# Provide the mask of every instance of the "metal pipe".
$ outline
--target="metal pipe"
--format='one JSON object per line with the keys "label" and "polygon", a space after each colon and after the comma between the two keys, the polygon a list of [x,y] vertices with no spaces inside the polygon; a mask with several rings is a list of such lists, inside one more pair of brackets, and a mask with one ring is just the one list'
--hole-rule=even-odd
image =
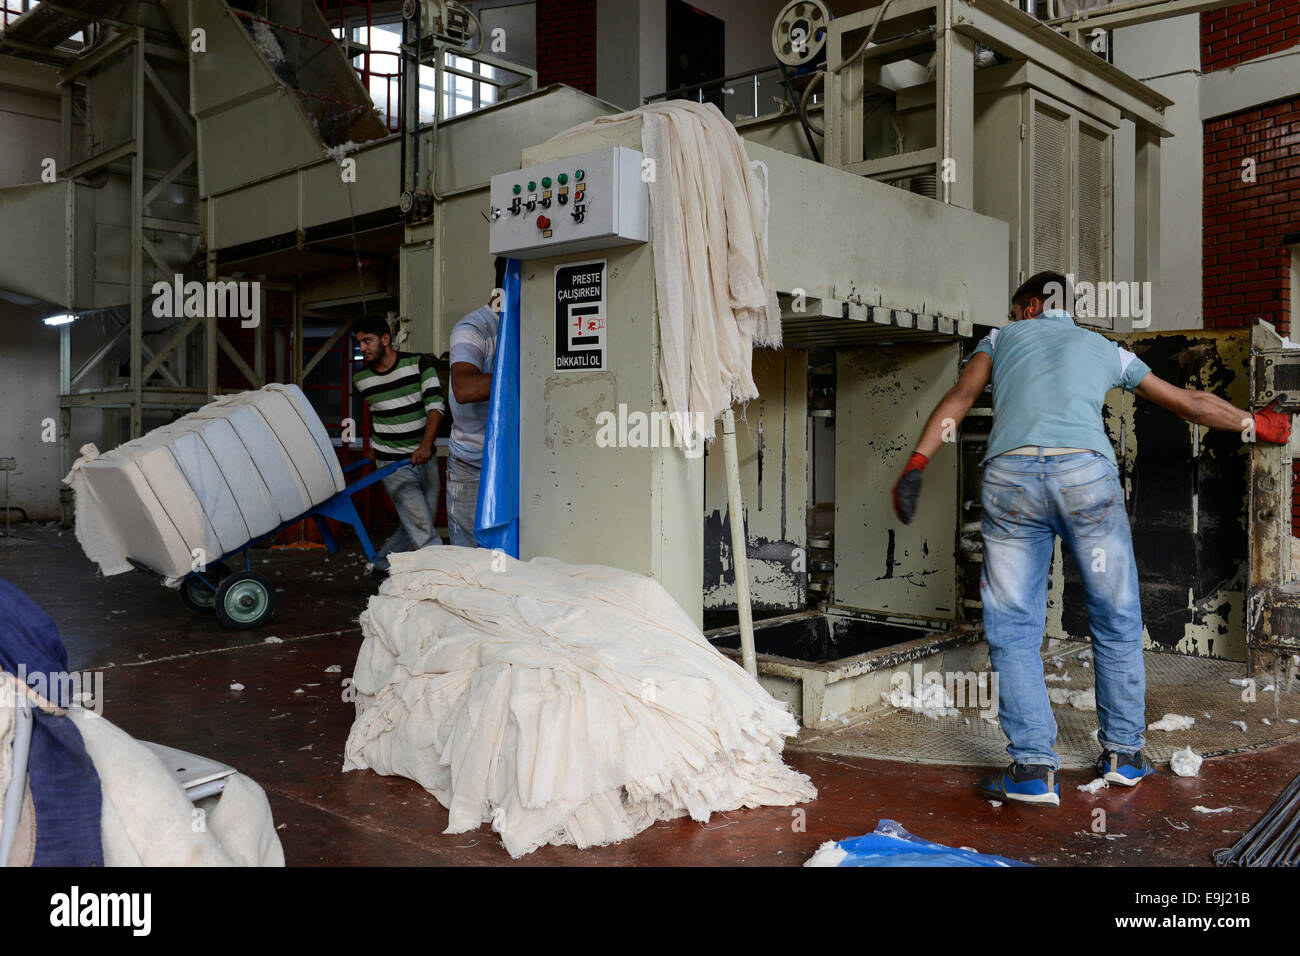
{"label": "metal pipe", "polygon": [[[27,697],[23,696],[14,702],[15,726],[11,778],[6,789],[3,827],[0,831],[0,866],[7,866],[10,853],[17,834],[20,815],[28,780],[27,769],[33,725],[33,718]],[[22,691],[12,686],[9,692],[17,697]]]}
{"label": "metal pipe", "polygon": [[757,679],[756,657],[747,560],[747,547],[736,444],[734,413],[730,407],[722,412],[724,458],[727,481],[728,505],[730,515],[732,550],[740,628],[742,665],[751,676]]}
{"label": "metal pipe", "polygon": [[761,75],[767,73],[774,73],[778,71],[777,65],[765,68],[746,70],[715,79],[680,87],[643,97],[643,101],[647,103],[662,99],[680,98],[684,94],[697,90],[710,89],[733,81]]}
{"label": "metal pipe", "polygon": [[[1041,21],[1050,26],[1070,22],[1082,25],[1088,20],[1094,17],[1128,12],[1168,4],[1172,7],[1172,0],[1136,0],[1136,2],[1117,4],[1078,11],[1069,15],[1057,16],[1052,1],[1048,11],[1048,19]],[[1170,16],[1180,15],[1176,7],[1170,10]],[[1233,3],[1223,3],[1224,6],[1236,5]]]}

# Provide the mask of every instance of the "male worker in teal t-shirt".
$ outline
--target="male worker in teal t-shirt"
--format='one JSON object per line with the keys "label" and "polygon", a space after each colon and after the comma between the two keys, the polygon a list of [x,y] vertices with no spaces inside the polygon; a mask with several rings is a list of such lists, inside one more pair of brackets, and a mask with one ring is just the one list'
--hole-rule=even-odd
{"label": "male worker in teal t-shirt", "polygon": [[1073,301],[1066,276],[1045,271],[1028,279],[1014,295],[1009,325],[982,340],[956,384],[937,405],[894,490],[895,511],[905,524],[914,516],[924,466],[942,443],[944,428],[960,423],[991,379],[993,387],[993,424],[984,459],[981,596],[984,626],[999,690],[999,716],[1013,764],[981,782],[980,789],[988,797],[1059,806],[1055,725],[1043,673],[1040,649],[1045,629],[1047,578],[1057,535],[1072,553],[1085,587],[1091,627],[1101,756],[1096,769],[1109,783],[1132,787],[1154,770],[1144,755],[1145,683],[1138,579],[1129,526],[1111,444],[1102,425],[1101,411],[1106,392],[1118,386],[1165,407],[1188,421],[1268,442],[1285,443],[1290,437],[1291,417],[1267,409],[1253,415],[1210,393],[1179,388],[1158,378],[1138,357],[1097,333],[1078,327],[1062,305]]}

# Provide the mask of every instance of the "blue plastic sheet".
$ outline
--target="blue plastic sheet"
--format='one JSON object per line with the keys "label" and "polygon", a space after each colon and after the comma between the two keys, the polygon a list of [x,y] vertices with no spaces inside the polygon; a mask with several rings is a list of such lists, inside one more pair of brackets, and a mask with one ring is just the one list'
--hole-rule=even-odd
{"label": "blue plastic sheet", "polygon": [[1022,867],[1030,864],[968,850],[949,847],[925,840],[910,833],[894,820],[882,819],[873,833],[840,841],[836,844],[848,854],[837,866],[844,867]]}
{"label": "blue plastic sheet", "polygon": [[481,547],[499,549],[517,559],[519,554],[519,367],[521,262],[511,258],[507,263],[503,292],[503,302],[485,436],[474,536]]}

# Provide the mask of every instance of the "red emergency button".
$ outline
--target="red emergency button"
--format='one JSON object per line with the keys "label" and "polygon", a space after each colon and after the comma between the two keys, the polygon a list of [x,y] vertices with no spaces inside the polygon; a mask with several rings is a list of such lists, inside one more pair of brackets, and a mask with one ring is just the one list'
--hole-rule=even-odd
{"label": "red emergency button", "polygon": [[549,218],[541,214],[536,221],[537,227],[541,230],[545,230],[549,228],[551,224]]}

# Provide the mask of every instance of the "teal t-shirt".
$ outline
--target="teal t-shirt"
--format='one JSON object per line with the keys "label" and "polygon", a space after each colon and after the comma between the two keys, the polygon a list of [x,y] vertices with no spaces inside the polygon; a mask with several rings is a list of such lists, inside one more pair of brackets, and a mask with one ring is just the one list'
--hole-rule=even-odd
{"label": "teal t-shirt", "polygon": [[983,464],[996,456],[1025,445],[1089,449],[1104,455],[1113,465],[1116,461],[1113,446],[1104,431],[1101,414],[1105,393],[1118,386],[1132,392],[1151,370],[1140,358],[1094,331],[1078,327],[1066,310],[1050,310],[1038,318],[1022,320],[992,331],[976,348],[992,358],[993,424]]}

